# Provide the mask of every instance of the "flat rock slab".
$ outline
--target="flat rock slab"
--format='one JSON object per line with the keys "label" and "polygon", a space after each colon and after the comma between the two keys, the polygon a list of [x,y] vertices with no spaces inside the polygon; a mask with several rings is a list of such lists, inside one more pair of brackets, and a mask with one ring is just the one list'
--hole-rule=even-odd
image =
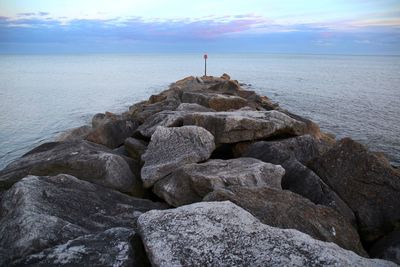
{"label": "flat rock slab", "polygon": [[357,231],[341,214],[330,208],[315,204],[297,194],[284,190],[278,190],[267,187],[253,187],[233,186],[216,190],[205,197],[203,201],[224,201],[228,200],[243,208],[248,211],[263,223],[276,227],[286,229],[296,229],[313,237],[322,241],[333,242],[346,249],[351,250],[364,257],[368,255],[363,248]]}
{"label": "flat rock slab", "polygon": [[69,175],[60,174],[54,177],[27,176],[14,185],[11,189],[4,193],[0,205],[1,214],[0,223],[0,267],[19,258],[24,258],[29,255],[68,241],[84,235],[98,233],[114,227],[122,227],[136,229],[136,220],[141,213],[154,209],[162,209],[168,206],[164,204],[152,202],[148,200],[134,198],[110,189],[81,180]]}
{"label": "flat rock slab", "polygon": [[142,159],[145,163],[141,171],[142,182],[145,187],[150,187],[157,181],[171,173],[178,168],[186,164],[200,162],[208,159],[215,148],[214,138],[213,135],[203,128],[195,126],[188,126],[167,128],[159,126],[153,135],[145,154],[143,154]]}
{"label": "flat rock slab", "polygon": [[335,244],[316,240],[307,235],[296,230],[285,230],[269,226],[262,223],[252,215],[243,209],[230,202],[209,202],[197,203],[170,210],[160,211],[150,211],[140,216],[138,222],[138,229],[151,263],[154,266],[302,266],[393,266],[397,265],[388,261],[364,258],[350,251],[341,248]]}
{"label": "flat rock slab", "polygon": [[132,228],[126,228],[119,227],[112,228],[98,234],[93,234],[85,235],[45,250],[39,253],[31,255],[24,259],[17,262],[16,265],[33,266],[107,266],[112,267],[115,266],[138,266],[138,262],[135,258],[136,254],[146,252],[142,251],[136,251],[131,243],[135,233]]}
{"label": "flat rock slab", "polygon": [[234,143],[242,141],[248,141],[268,138],[283,135],[301,135],[307,133],[307,128],[305,123],[296,120],[278,111],[248,111],[238,110],[240,111],[226,112],[198,112],[185,115],[183,122],[183,125],[196,125],[204,128],[211,132],[214,135],[216,143]]}
{"label": "flat rock slab", "polygon": [[85,180],[124,192],[139,196],[141,195],[143,191],[140,179],[132,171],[138,163],[128,158],[116,154],[111,150],[103,146],[86,141],[73,141],[69,142],[60,142],[46,143],[34,149],[10,164],[0,172],[0,189],[4,190],[12,186],[18,180],[28,175],[49,176],[63,173],[72,175],[80,179]]}
{"label": "flat rock slab", "polygon": [[346,137],[340,141],[330,150],[322,156],[317,158],[310,163],[311,169],[320,177],[346,202],[356,215],[362,239],[366,242],[372,242],[380,238],[388,232],[392,231],[400,223],[400,172],[391,167],[388,161],[370,152],[362,145]]}
{"label": "flat rock slab", "polygon": [[239,109],[248,105],[248,101],[242,97],[231,95],[218,94],[214,93],[206,92],[183,92],[182,97],[182,103],[195,103],[203,106],[209,108],[213,109],[216,111],[223,111],[234,110]]}
{"label": "flat rock slab", "polygon": [[180,168],[156,183],[153,190],[157,195],[171,205],[176,207],[201,201],[205,195],[217,189],[233,185],[248,186],[269,186],[273,188],[281,189],[281,179],[285,172],[282,166],[265,163],[259,160],[251,158],[239,158],[228,160],[210,160],[204,163],[194,164],[188,164]]}

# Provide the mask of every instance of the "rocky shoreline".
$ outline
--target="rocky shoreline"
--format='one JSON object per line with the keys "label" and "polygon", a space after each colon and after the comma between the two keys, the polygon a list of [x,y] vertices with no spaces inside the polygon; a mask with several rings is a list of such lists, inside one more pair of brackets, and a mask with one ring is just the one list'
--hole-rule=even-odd
{"label": "rocky shoreline", "polygon": [[400,170],[393,168],[382,154],[374,153],[349,138],[338,140],[320,130],[317,124],[281,108],[266,97],[244,88],[226,74],[219,77],[188,77],[174,83],[166,90],[132,106],[124,114],[95,114],[91,126],[82,126],[62,134],[56,142],[44,143],[10,164],[0,172],[0,266],[197,266],[397,266],[400,262]]}

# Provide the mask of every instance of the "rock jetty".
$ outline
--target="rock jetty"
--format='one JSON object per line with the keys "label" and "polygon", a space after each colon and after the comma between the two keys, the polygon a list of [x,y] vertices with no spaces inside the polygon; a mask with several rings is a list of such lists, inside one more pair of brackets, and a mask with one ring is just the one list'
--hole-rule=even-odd
{"label": "rock jetty", "polygon": [[397,266],[400,262],[400,171],[391,166],[385,157],[348,138],[337,140],[331,135],[321,131],[316,123],[283,109],[266,97],[257,94],[225,74],[220,77],[188,77],[171,84],[168,89],[132,106],[122,114],[107,113],[94,115],[91,126],[84,126],[65,132],[53,142],[42,144],[0,170],[0,266]]}

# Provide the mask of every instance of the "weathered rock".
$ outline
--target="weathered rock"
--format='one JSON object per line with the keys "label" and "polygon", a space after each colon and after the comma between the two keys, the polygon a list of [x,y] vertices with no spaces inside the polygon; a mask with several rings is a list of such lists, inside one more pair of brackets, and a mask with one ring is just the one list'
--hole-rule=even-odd
{"label": "weathered rock", "polygon": [[82,236],[64,243],[44,250],[39,253],[31,255],[24,259],[16,262],[16,265],[33,266],[123,266],[139,266],[141,262],[134,258],[138,253],[145,254],[144,250],[138,251],[130,243],[134,236],[135,232],[130,228],[125,228],[120,227],[116,228],[112,228],[98,234],[91,234]]}
{"label": "weathered rock", "polygon": [[142,159],[145,163],[141,171],[142,180],[145,187],[150,187],[157,181],[169,174],[179,167],[191,163],[195,163],[206,160],[208,159],[215,148],[214,138],[213,135],[203,128],[195,126],[188,126],[168,128],[159,126],[152,136],[147,150],[145,154],[143,154]]}
{"label": "weathered rock", "polygon": [[63,244],[70,240],[84,235],[97,233],[115,227],[124,227],[136,229],[136,219],[143,212],[154,209],[161,209],[167,207],[163,204],[152,202],[148,200],[134,198],[104,187],[83,181],[69,175],[61,174],[54,177],[43,177],[31,176],[25,177],[4,194],[0,204],[0,237],[0,246],[1,250],[0,265],[4,266],[16,259],[25,257],[56,245]]}
{"label": "weathered rock", "polygon": [[346,137],[340,141],[330,150],[320,157],[313,160],[310,165],[313,171],[320,177],[346,202],[356,215],[362,240],[368,243],[378,239],[387,233],[393,230],[400,222],[400,173],[390,166],[390,164],[374,154],[369,152],[364,146]]}
{"label": "weathered rock", "polygon": [[156,183],[153,190],[157,195],[163,199],[169,204],[175,207],[201,201],[205,195],[217,189],[233,185],[248,186],[269,186],[273,188],[281,189],[281,179],[284,174],[284,170],[281,166],[265,163],[259,160],[250,158],[239,158],[228,160],[210,160],[204,163],[196,164],[188,164],[180,168]]}
{"label": "weathered rock", "polygon": [[194,112],[215,112],[215,110],[211,109],[195,103],[181,103],[176,110],[177,111]]}
{"label": "weathered rock", "polygon": [[157,127],[161,126],[168,127],[179,127],[183,125],[183,119],[186,112],[174,111],[162,111],[151,116],[141,125],[138,127],[137,132],[138,132],[143,136],[147,138],[151,137],[155,131]]}
{"label": "weathered rock", "polygon": [[130,107],[129,113],[131,117],[137,120],[141,123],[143,123],[146,119],[155,114],[162,111],[168,111],[166,110],[172,111],[176,109],[180,104],[179,100],[172,98],[174,99],[166,99],[160,102],[155,102],[157,103],[150,104],[146,102],[139,103]]}
{"label": "weathered rock", "polygon": [[150,211],[140,216],[138,220],[138,229],[151,263],[154,266],[303,266],[395,266],[394,263],[381,260],[363,258],[352,252],[341,248],[335,244],[316,240],[307,235],[296,230],[280,229],[263,224],[249,213],[231,202],[209,202],[197,203],[170,210],[160,211]]}
{"label": "weathered rock", "polygon": [[307,133],[307,129],[304,123],[297,121],[282,113],[277,111],[236,111],[234,112],[212,112],[192,113],[185,115],[183,125],[196,125],[204,128],[211,132],[215,137],[216,143],[233,143],[243,141],[262,139],[283,135],[301,135]]}
{"label": "weathered rock", "polygon": [[124,143],[124,146],[128,153],[130,157],[131,157],[139,161],[141,160],[141,156],[144,154],[147,149],[147,143],[141,140],[134,138],[129,137],[129,138],[126,139]]}
{"label": "weathered rock", "polygon": [[315,203],[331,207],[337,210],[351,222],[355,223],[355,217],[352,211],[342,199],[312,171],[302,164],[304,164],[326,152],[332,144],[320,141],[309,135],[302,136],[274,141],[261,141],[249,144],[240,144],[236,145],[236,153],[246,157],[251,157],[259,159],[265,162],[269,162],[273,164],[279,164],[283,166],[286,172],[282,180],[282,188],[299,194]]}
{"label": "weathered rock", "polygon": [[238,96],[218,94],[214,93],[204,92],[183,92],[182,97],[182,102],[187,103],[196,103],[205,107],[213,109],[217,111],[223,111],[234,110],[239,109],[248,105],[247,100],[243,98]]}
{"label": "weathered rock", "polygon": [[373,245],[369,252],[372,257],[375,257],[384,259],[392,261],[400,265],[400,230],[396,230],[381,239]]}
{"label": "weathered rock", "polygon": [[278,190],[267,187],[254,187],[232,186],[233,187],[221,188],[207,195],[203,201],[223,201],[228,200],[243,208],[248,211],[262,222],[271,226],[287,229],[296,229],[313,237],[322,241],[333,242],[346,249],[352,250],[362,256],[368,257],[361,244],[357,231],[341,214],[330,208],[315,204],[308,200],[296,194],[289,191]]}
{"label": "weathered rock", "polygon": [[69,141],[84,140],[87,136],[92,130],[92,129],[90,126],[86,125],[84,126],[83,126],[71,129],[61,134],[57,137],[56,136],[56,141],[60,141],[58,142],[65,141]]}
{"label": "weathered rock", "polygon": [[86,140],[96,143],[101,144],[113,149],[121,146],[126,138],[132,136],[139,125],[137,121],[131,120],[127,120],[123,119],[121,120],[111,121],[100,125],[89,133],[86,138]]}
{"label": "weathered rock", "polygon": [[72,175],[80,179],[85,180],[138,196],[142,194],[143,190],[140,179],[132,172],[139,166],[134,160],[118,155],[106,147],[85,141],[75,141],[71,142],[60,142],[46,143],[34,149],[15,161],[8,165],[4,170],[0,171],[0,189],[3,190],[12,186],[15,182],[28,175],[37,175],[42,176],[55,175],[63,173]]}
{"label": "weathered rock", "polygon": [[221,77],[222,79],[229,80],[231,79],[230,75],[226,74],[228,73],[223,73],[223,75]]}

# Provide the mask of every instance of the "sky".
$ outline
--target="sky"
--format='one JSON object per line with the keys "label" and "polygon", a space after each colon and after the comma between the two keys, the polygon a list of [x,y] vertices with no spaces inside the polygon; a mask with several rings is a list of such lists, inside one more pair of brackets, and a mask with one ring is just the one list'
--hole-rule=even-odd
{"label": "sky", "polygon": [[205,51],[219,53],[288,53],[400,55],[400,0],[282,0],[278,1],[266,0],[190,0],[56,0],[0,0],[0,53],[160,53],[165,52],[196,53]]}

